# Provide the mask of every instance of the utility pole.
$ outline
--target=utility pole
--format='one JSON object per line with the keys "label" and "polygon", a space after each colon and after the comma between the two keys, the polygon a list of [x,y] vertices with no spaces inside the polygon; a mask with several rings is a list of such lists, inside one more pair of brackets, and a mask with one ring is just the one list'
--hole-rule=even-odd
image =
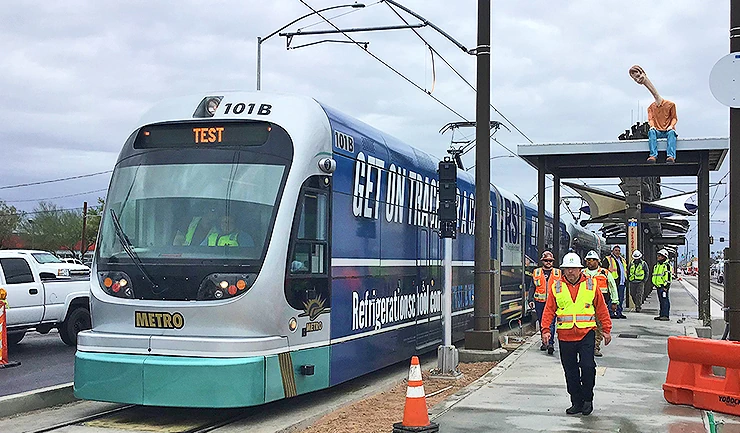
{"label": "utility pole", "polygon": [[476,175],[475,226],[474,330],[466,332],[465,343],[466,349],[491,351],[498,346],[498,337],[492,329],[492,310],[491,259],[491,248],[490,225],[491,220],[490,199],[490,32],[490,18],[491,4],[490,0],[478,0],[478,29],[476,53],[477,59],[476,131],[476,162],[475,171]]}
{"label": "utility pole", "polygon": [[87,213],[88,203],[85,201],[83,204],[82,234],[81,238],[80,253],[80,260],[82,261],[88,247],[85,240],[86,239],[86,235]]}
{"label": "utility pole", "polygon": [[[726,309],[725,318],[729,325],[729,340],[740,341],[740,286],[737,286],[740,282],[740,221],[736,218],[731,218],[729,240],[729,248],[725,251],[726,263],[726,276],[724,305]],[[730,150],[729,154],[730,164],[730,174],[729,215],[740,215],[740,108],[730,108]],[[740,52],[740,4],[734,0],[730,0],[730,53]]]}

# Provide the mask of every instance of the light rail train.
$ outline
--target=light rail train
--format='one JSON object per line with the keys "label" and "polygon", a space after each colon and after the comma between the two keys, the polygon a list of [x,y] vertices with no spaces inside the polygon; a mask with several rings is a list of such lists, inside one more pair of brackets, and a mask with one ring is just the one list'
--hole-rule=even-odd
{"label": "light rail train", "polygon": [[[126,141],[114,169],[102,219],[91,277],[92,330],[79,333],[75,365],[75,396],[85,399],[159,406],[206,407],[237,407],[254,405],[326,388],[438,347],[442,340],[442,251],[437,218],[437,159],[313,99],[271,93],[226,92],[177,98],[153,107]],[[502,296],[494,301],[496,326],[504,326],[527,313],[523,293],[538,257],[536,233],[537,208],[492,184],[489,198],[492,209],[491,261]],[[453,242],[452,330],[456,341],[473,325],[474,179],[461,169],[458,173],[458,236]],[[589,249],[604,250],[603,239],[576,226],[562,224],[560,245],[575,247],[582,255]],[[551,220],[546,243],[552,245]]]}

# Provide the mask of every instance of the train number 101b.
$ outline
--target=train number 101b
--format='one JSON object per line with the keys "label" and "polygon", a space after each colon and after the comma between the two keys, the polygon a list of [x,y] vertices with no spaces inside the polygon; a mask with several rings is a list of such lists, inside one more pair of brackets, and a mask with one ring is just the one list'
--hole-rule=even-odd
{"label": "train number 101b", "polygon": [[246,114],[252,114],[255,110],[255,106],[257,108],[256,115],[269,115],[271,112],[272,105],[268,104],[261,104],[258,106],[254,103],[246,104],[240,102],[235,104],[229,103],[225,104],[224,114],[230,114],[230,113],[238,115],[244,113],[245,110],[247,110]]}

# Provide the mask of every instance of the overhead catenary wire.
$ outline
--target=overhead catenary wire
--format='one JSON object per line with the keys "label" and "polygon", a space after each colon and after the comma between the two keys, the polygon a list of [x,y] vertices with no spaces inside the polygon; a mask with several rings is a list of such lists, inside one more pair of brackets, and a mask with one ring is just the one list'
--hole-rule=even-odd
{"label": "overhead catenary wire", "polygon": [[16,188],[45,184],[65,181],[96,176],[104,174],[111,173],[113,170],[106,170],[106,171],[74,176],[67,177],[35,182],[25,183],[12,185],[0,186],[0,190]]}
{"label": "overhead catenary wire", "polygon": [[[419,85],[376,55],[361,43],[357,41],[324,16],[304,0],[298,0],[354,44],[380,63],[417,89],[421,91],[451,112],[466,122],[472,122],[447,104],[424,89]],[[507,118],[500,113],[496,108],[491,105],[493,109],[531,143],[534,142],[520,130]],[[437,52],[437,55],[449,66],[455,71],[457,75],[467,83],[477,93],[477,89],[460,74]],[[521,158],[518,154],[496,140],[498,144],[511,154]],[[568,189],[575,194],[575,191],[565,186],[562,187]]]}
{"label": "overhead catenary wire", "polygon": [[379,62],[416,88],[424,93],[460,118],[466,121],[470,121],[467,118],[455,110],[450,106],[438,98],[429,93],[416,83],[366,48],[359,42],[340,29],[332,22],[326,18],[319,12],[304,0],[298,0],[329,24],[336,30],[345,36],[349,40]]}
{"label": "overhead catenary wire", "polygon": [[17,203],[26,202],[43,201],[64,198],[79,196],[96,193],[100,192],[107,191],[107,188],[99,189],[81,192],[71,194],[49,197],[34,199],[10,200],[4,200],[4,202],[9,203]]}

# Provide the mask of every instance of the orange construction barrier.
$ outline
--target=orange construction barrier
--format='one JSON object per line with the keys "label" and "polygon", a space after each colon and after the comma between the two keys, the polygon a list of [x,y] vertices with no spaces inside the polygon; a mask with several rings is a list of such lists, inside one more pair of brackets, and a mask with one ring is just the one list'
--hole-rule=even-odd
{"label": "orange construction barrier", "polygon": [[395,423],[393,426],[393,433],[418,432],[438,432],[439,428],[438,424],[430,422],[428,415],[425,395],[420,364],[417,356],[413,356],[411,360],[403,420],[401,423]]}
{"label": "orange construction barrier", "polygon": [[[702,409],[715,411],[740,416],[740,342],[679,336],[668,338],[669,365],[665,384],[663,386],[665,399],[670,403],[689,405]],[[725,376],[714,375],[713,366],[725,368]]]}

